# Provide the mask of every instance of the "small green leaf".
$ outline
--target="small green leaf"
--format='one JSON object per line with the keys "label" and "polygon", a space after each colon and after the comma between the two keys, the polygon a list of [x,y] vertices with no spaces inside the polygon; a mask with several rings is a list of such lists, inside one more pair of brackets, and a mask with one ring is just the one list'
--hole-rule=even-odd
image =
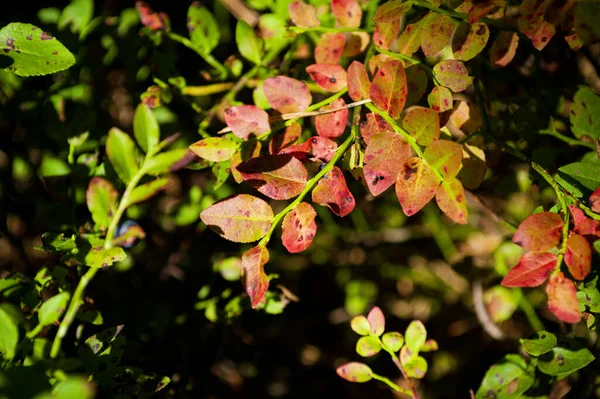
{"label": "small green leaf", "polygon": [[75,63],[75,59],[72,53],[55,38],[51,36],[34,25],[22,23],[11,23],[0,30],[0,47],[4,50],[2,54],[12,58],[13,63],[4,70],[11,71],[20,76],[45,75],[54,73],[68,68]]}
{"label": "small green leaf", "polygon": [[157,176],[165,173],[177,171],[188,164],[194,156],[188,148],[179,148],[155,155],[145,161],[145,170],[147,174]]}
{"label": "small green leaf", "polygon": [[353,331],[360,335],[366,335],[370,334],[371,326],[369,322],[365,316],[359,315],[354,317],[351,321],[351,327]]}
{"label": "small green leaf", "polygon": [[69,291],[65,291],[58,294],[44,302],[39,309],[38,313],[39,323],[40,325],[45,326],[52,324],[57,321],[66,309],[69,300],[71,296]]}
{"label": "small green leaf", "polygon": [[538,369],[542,372],[549,375],[556,376],[561,379],[591,363],[595,358],[593,354],[586,348],[582,342],[574,339],[562,343],[558,346],[554,347],[551,351],[540,356],[538,360]]}
{"label": "small green leaf", "polygon": [[262,49],[263,45],[262,40],[257,37],[254,29],[243,20],[239,20],[236,27],[236,42],[240,53],[243,57],[256,64],[260,64],[262,56]]}
{"label": "small green leaf", "polygon": [[201,140],[193,144],[188,147],[198,156],[212,162],[222,162],[231,159],[237,151],[237,143],[232,140],[228,137],[210,137]]}
{"label": "small green leaf", "polygon": [[86,194],[86,203],[94,221],[99,226],[107,228],[110,221],[116,210],[116,205],[118,193],[117,192],[109,181],[101,177],[94,177],[90,182]]}
{"label": "small green leaf", "polygon": [[70,399],[74,398],[83,399],[94,398],[95,389],[93,383],[87,381],[86,378],[80,377],[70,377],[65,380],[58,382],[55,386],[52,392],[52,398],[59,399]]}
{"label": "small green leaf", "polygon": [[9,359],[13,358],[19,341],[19,324],[24,323],[25,321],[21,312],[16,306],[8,303],[0,304],[0,354],[2,354],[5,359]]}
{"label": "small green leaf", "polygon": [[128,199],[128,206],[144,201],[158,193],[161,190],[166,188],[170,183],[169,178],[158,178],[135,188],[131,193]]}
{"label": "small green leaf", "polygon": [[428,364],[424,358],[419,355],[410,362],[403,365],[405,371],[408,376],[414,378],[420,379],[424,378],[428,368]]}
{"label": "small green leaf", "polygon": [[86,252],[80,253],[77,259],[82,263],[93,268],[107,267],[122,260],[127,256],[122,247],[113,247],[109,249],[104,249],[104,240],[99,240],[98,242],[94,242],[92,247]]}
{"label": "small green leaf", "polygon": [[216,20],[212,13],[198,2],[194,2],[188,9],[187,20],[187,26],[192,43],[204,54],[210,54],[218,45],[220,37],[220,30]]}
{"label": "small green leaf", "polygon": [[73,33],[82,32],[92,19],[94,10],[94,5],[93,0],[72,0],[68,6],[64,8],[57,22],[58,29],[62,30],[71,24],[71,32]]}
{"label": "small green leaf", "polygon": [[117,128],[112,128],[109,132],[106,147],[106,153],[119,178],[125,183],[129,183],[133,177],[139,170],[138,152],[134,142],[127,134]]}
{"label": "small green leaf", "polygon": [[137,107],[134,115],[133,128],[135,137],[138,144],[146,153],[150,152],[158,144],[160,137],[160,128],[152,110],[141,102]]}
{"label": "small green leaf", "polygon": [[578,138],[587,135],[594,139],[600,138],[600,96],[596,95],[589,87],[583,87],[575,94],[570,111],[570,120],[572,127],[573,134]]}
{"label": "small green leaf", "polygon": [[492,397],[499,399],[517,399],[533,385],[534,379],[533,373],[528,369],[527,364],[524,359],[516,355],[506,355],[504,359],[490,368],[485,375],[481,385],[477,391],[476,395],[476,399],[486,399]]}
{"label": "small green leaf", "polygon": [[404,343],[404,339],[403,335],[398,332],[388,332],[382,335],[382,340],[383,344],[388,347],[391,351],[396,352],[400,350]]}
{"label": "small green leaf", "polygon": [[342,365],[336,369],[337,374],[344,379],[350,382],[354,382],[361,383],[366,382],[372,379],[373,373],[371,369],[365,364],[357,362],[351,362]]}
{"label": "small green leaf", "polygon": [[552,350],[557,344],[557,340],[555,335],[546,331],[539,331],[534,334],[531,338],[527,339],[521,339],[520,341],[524,351],[529,354],[535,356],[539,356]]}
{"label": "small green leaf", "polygon": [[415,320],[408,325],[405,335],[406,345],[412,352],[418,352],[426,341],[427,333],[425,327],[421,321]]}
{"label": "small green leaf", "polygon": [[363,357],[367,357],[372,356],[378,353],[382,348],[381,342],[378,337],[370,336],[363,336],[357,341],[356,348],[356,352]]}
{"label": "small green leaf", "polygon": [[48,251],[58,253],[63,252],[70,251],[76,248],[76,244],[74,240],[70,237],[65,236],[64,233],[57,233],[47,232],[42,235],[43,248]]}
{"label": "small green leaf", "polygon": [[589,195],[599,187],[600,187],[600,167],[598,164],[589,162],[577,162],[565,165],[559,168],[556,178],[557,182],[563,186],[570,193],[579,198]]}

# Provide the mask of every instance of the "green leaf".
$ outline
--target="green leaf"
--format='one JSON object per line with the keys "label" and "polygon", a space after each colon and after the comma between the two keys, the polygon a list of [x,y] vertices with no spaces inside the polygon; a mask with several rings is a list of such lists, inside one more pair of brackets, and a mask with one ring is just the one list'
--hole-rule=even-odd
{"label": "green leaf", "polygon": [[561,167],[558,169],[558,173],[555,180],[564,187],[568,191],[578,198],[588,195],[600,186],[600,165],[591,163],[581,162],[575,162]]}
{"label": "green leaf", "polygon": [[190,157],[188,156],[195,157],[188,148],[179,148],[155,155],[151,158],[146,160],[145,165],[145,169],[146,173],[154,176],[178,170],[189,162]]}
{"label": "green leaf", "polygon": [[144,201],[158,193],[161,190],[167,187],[170,183],[169,178],[159,178],[139,186],[134,189],[131,193],[128,199],[128,206]]}
{"label": "green leaf", "polygon": [[420,356],[418,356],[408,363],[403,364],[404,369],[408,376],[414,378],[420,379],[424,378],[428,368],[428,365],[425,359]]}
{"label": "green leaf", "polygon": [[[593,279],[584,283],[579,285],[577,295],[581,310],[585,310],[586,306],[590,312],[600,313],[600,293],[598,281],[599,277],[596,275]],[[600,243],[600,240],[596,241]]]}
{"label": "green leaf", "polygon": [[373,373],[371,369],[365,364],[357,362],[351,362],[342,365],[336,369],[337,374],[341,377],[348,381],[353,382],[361,383],[366,382],[372,379]]}
{"label": "green leaf", "polygon": [[511,355],[504,356],[504,359],[490,368],[485,375],[481,385],[477,391],[476,395],[476,399],[486,399],[492,397],[499,399],[517,399],[533,385],[534,379],[533,373],[528,369],[527,364],[524,359],[516,355]]}
{"label": "green leaf", "polygon": [[91,242],[92,246],[87,252],[81,251],[76,258],[82,263],[93,268],[107,267],[122,260],[127,256],[122,247],[113,247],[109,249],[104,249],[104,240],[95,240]]}
{"label": "green leaf", "polygon": [[112,128],[109,132],[106,147],[106,153],[119,178],[125,183],[129,183],[133,177],[139,170],[138,153],[135,143],[127,134],[117,128]]}
{"label": "green leaf", "polygon": [[572,127],[571,129],[574,135],[579,138],[585,135],[589,136],[594,139],[600,138],[600,97],[595,94],[589,87],[583,87],[578,90],[574,97],[574,101],[570,110],[570,120]]}
{"label": "green leaf", "polygon": [[555,335],[546,331],[540,331],[533,334],[532,338],[526,339],[521,339],[520,341],[524,351],[529,354],[535,356],[539,356],[552,350],[557,344],[557,340]]}
{"label": "green leaf", "polygon": [[50,177],[65,176],[70,174],[71,172],[70,168],[68,164],[62,160],[49,154],[45,154],[42,159],[42,161],[38,172],[40,176],[45,177]]}
{"label": "green leaf", "polygon": [[149,107],[142,103],[137,106],[134,116],[133,127],[135,137],[138,144],[146,153],[150,152],[156,145],[159,141],[160,137],[160,129],[153,112]]}
{"label": "green leaf", "polygon": [[382,348],[381,342],[378,337],[370,336],[363,336],[357,341],[356,348],[356,352],[363,357],[367,357],[372,356],[378,353]]}
{"label": "green leaf", "polygon": [[542,372],[549,375],[556,376],[559,380],[591,363],[595,358],[593,354],[584,346],[584,342],[573,339],[571,340],[562,342],[559,346],[554,347],[551,351],[540,356],[538,360],[538,369]]}
{"label": "green leaf", "polygon": [[254,29],[243,20],[239,20],[236,27],[236,42],[240,53],[243,57],[256,64],[260,64],[263,44],[261,39],[256,36]]}
{"label": "green leaf", "polygon": [[359,315],[354,317],[351,321],[351,327],[353,331],[360,335],[364,336],[369,334],[371,329],[371,325],[370,324],[366,317],[361,315]]}
{"label": "green leaf", "polygon": [[391,351],[396,352],[400,350],[404,343],[404,339],[403,335],[398,332],[388,332],[382,335],[382,340],[383,344],[388,347]]}
{"label": "green leaf", "polygon": [[73,65],[75,61],[73,54],[56,39],[34,25],[22,23],[11,23],[0,30],[0,46],[2,46],[3,54],[13,59],[13,63],[4,70],[11,71],[20,76],[47,75],[66,69]]}
{"label": "green leaf", "polygon": [[90,211],[92,218],[97,225],[103,227],[108,227],[111,218],[114,214],[116,210],[118,193],[109,181],[101,177],[94,177],[90,182],[86,194],[86,202]]}
{"label": "green leaf", "polygon": [[58,253],[63,252],[70,251],[76,248],[76,244],[74,240],[70,237],[65,236],[64,233],[57,233],[47,232],[42,235],[43,248],[48,251]]}
{"label": "green leaf", "polygon": [[195,2],[189,7],[187,17],[188,19],[187,26],[192,43],[203,53],[208,55],[217,47],[220,37],[220,30],[216,20],[212,13],[206,8],[201,6],[199,2]]}
{"label": "green leaf", "polygon": [[62,30],[71,24],[71,33],[83,32],[85,27],[89,24],[93,16],[94,8],[93,0],[72,0],[68,6],[64,8],[57,22],[58,30]]}
{"label": "green leaf", "polygon": [[59,399],[70,399],[74,398],[83,399],[93,399],[95,391],[93,383],[86,381],[86,378],[82,377],[70,377],[65,380],[58,382],[55,386],[52,392],[52,398]]}
{"label": "green leaf", "polygon": [[0,304],[0,354],[2,354],[5,359],[10,359],[14,356],[17,345],[19,341],[19,324],[24,324],[25,322],[24,318],[18,307],[8,303]]}
{"label": "green leaf", "polygon": [[38,313],[39,323],[40,325],[45,326],[50,325],[59,320],[60,316],[63,314],[66,309],[69,300],[71,296],[69,291],[65,291],[58,294],[44,302],[39,309]]}
{"label": "green leaf", "polygon": [[406,345],[412,352],[417,353],[426,341],[427,333],[425,327],[421,321],[416,320],[411,322],[407,328],[405,335]]}

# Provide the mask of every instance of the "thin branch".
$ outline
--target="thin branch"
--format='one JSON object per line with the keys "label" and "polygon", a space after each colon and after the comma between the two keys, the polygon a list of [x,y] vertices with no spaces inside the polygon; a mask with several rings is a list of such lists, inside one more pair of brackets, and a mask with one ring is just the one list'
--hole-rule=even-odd
{"label": "thin branch", "polygon": [[472,285],[472,294],[474,305],[475,312],[476,316],[486,333],[496,340],[501,340],[505,339],[505,335],[491,319],[485,308],[483,300],[483,294],[482,285],[480,280],[475,280]]}
{"label": "thin branch", "polygon": [[582,146],[595,150],[595,147],[593,143],[589,143],[573,138],[566,136],[555,130],[545,129],[546,130],[541,130],[537,133],[544,135],[548,135],[556,138],[570,145]]}

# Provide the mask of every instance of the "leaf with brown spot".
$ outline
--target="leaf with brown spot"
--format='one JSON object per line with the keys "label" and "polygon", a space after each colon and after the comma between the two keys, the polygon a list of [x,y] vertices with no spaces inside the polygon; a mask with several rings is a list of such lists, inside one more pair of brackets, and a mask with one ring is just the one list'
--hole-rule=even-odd
{"label": "leaf with brown spot", "polygon": [[453,221],[460,224],[467,224],[467,211],[466,200],[463,185],[456,179],[452,180],[443,182],[436,193],[436,201],[441,211]]}
{"label": "leaf with brown spot", "polygon": [[519,41],[519,35],[515,32],[505,31],[501,31],[492,44],[490,51],[490,60],[491,64],[497,67],[503,67],[512,61],[516,54]]}
{"label": "leaf with brown spot", "polygon": [[385,317],[383,313],[379,307],[375,306],[369,312],[367,316],[367,320],[369,321],[371,328],[371,332],[374,336],[378,337],[382,335],[385,330]]}
{"label": "leaf with brown spot", "polygon": [[225,122],[234,134],[244,140],[247,140],[251,137],[255,137],[263,133],[270,131],[270,127],[268,114],[263,110],[253,105],[244,105],[240,106],[235,106],[225,109],[224,114]]}
{"label": "leaf with brown spot", "polygon": [[564,223],[559,214],[548,212],[541,212],[527,217],[518,227],[516,232],[513,237],[512,241],[527,250],[534,252],[544,252],[549,250],[559,244],[561,233]]}
{"label": "leaf with brown spot", "polygon": [[452,39],[452,49],[455,60],[467,61],[478,55],[485,47],[488,41],[490,33],[487,25],[482,22],[478,22],[471,25],[465,22],[461,22],[457,28]]}
{"label": "leaf with brown spot", "polygon": [[295,79],[284,76],[278,76],[265,79],[263,89],[268,102],[274,109],[282,113],[288,113],[303,112],[308,108],[312,101],[312,97],[306,84]]}
{"label": "leaf with brown spot", "polygon": [[445,60],[435,65],[433,69],[436,78],[442,85],[447,87],[456,92],[460,92],[466,89],[473,81],[473,77],[468,75],[468,70],[462,62],[453,60]]}
{"label": "leaf with brown spot", "polygon": [[427,73],[423,67],[419,65],[413,65],[406,68],[405,70],[407,81],[408,93],[405,105],[405,108],[409,107],[419,102],[427,90],[429,79]]}
{"label": "leaf with brown spot", "polygon": [[405,70],[401,62],[397,60],[391,60],[382,65],[374,78],[370,88],[370,97],[374,105],[379,109],[387,112],[393,119],[397,119],[400,115],[405,105],[408,90]]}
{"label": "leaf with brown spot", "polygon": [[421,45],[421,29],[426,19],[425,17],[417,22],[412,24],[407,25],[404,30],[399,36],[397,44],[399,53],[404,55],[410,57],[418,50]]}
{"label": "leaf with brown spot", "polygon": [[86,194],[86,202],[95,224],[104,228],[108,227],[109,223],[115,212],[117,207],[117,201],[118,193],[115,189],[110,181],[102,177],[94,177],[90,180]]}
{"label": "leaf with brown spot", "polygon": [[246,243],[256,241],[263,237],[269,231],[274,217],[273,212],[268,203],[261,199],[247,194],[239,194],[227,198],[215,203],[201,213],[200,218],[209,228],[222,237],[228,240],[241,243]]}
{"label": "leaf with brown spot", "polygon": [[390,22],[398,20],[412,8],[412,2],[404,2],[404,0],[394,0],[383,4],[379,6],[375,13],[373,17],[373,22],[379,23],[386,22]]}
{"label": "leaf with brown spot", "polygon": [[240,173],[237,169],[237,166],[243,162],[248,160],[259,156],[261,151],[262,145],[260,141],[253,140],[243,143],[241,149],[236,152],[233,156],[230,161],[230,166],[231,174],[236,182],[240,183],[244,180]]}
{"label": "leaf with brown spot", "polygon": [[373,136],[367,146],[365,151],[363,172],[368,188],[372,195],[376,196],[382,193],[395,183],[399,171],[404,163],[411,155],[411,150],[410,146],[398,133],[387,131]]}
{"label": "leaf with brown spot", "polygon": [[210,138],[203,139],[193,144],[188,147],[198,156],[212,162],[220,162],[230,160],[236,152],[237,148],[237,143],[227,137],[208,137]]}
{"label": "leaf with brown spot", "polygon": [[469,23],[473,24],[483,17],[490,14],[499,8],[504,7],[505,3],[505,0],[484,0],[482,1],[474,1],[472,7],[469,9],[468,14]]}
{"label": "leaf with brown spot", "polygon": [[299,144],[294,144],[287,147],[279,151],[279,154],[289,154],[302,161],[307,159],[310,155],[312,150],[312,145],[310,139],[304,142]]}
{"label": "leaf with brown spot", "polygon": [[375,75],[381,66],[390,60],[392,58],[385,54],[379,54],[372,56],[369,60],[368,64],[368,68],[371,75]]}
{"label": "leaf with brown spot", "polygon": [[136,1],[135,5],[137,10],[140,17],[140,22],[145,26],[149,28],[153,31],[164,30],[166,29],[165,19],[166,15],[163,13],[158,13],[153,10],[146,2],[142,1]]}
{"label": "leaf with brown spot", "polygon": [[324,33],[316,44],[314,55],[317,64],[338,64],[346,44],[346,37],[341,33]]}
{"label": "leaf with brown spot", "polygon": [[562,272],[559,272],[551,276],[549,282],[546,287],[546,292],[548,296],[548,306],[551,312],[560,320],[573,324],[578,323],[581,319],[581,313],[579,309],[579,303],[577,297],[577,291],[575,285],[570,279],[566,278]]}
{"label": "leaf with brown spot", "polygon": [[569,208],[573,217],[574,231],[582,235],[591,235],[600,236],[600,221],[594,220],[586,217],[583,211],[573,205],[570,205]]}
{"label": "leaf with brown spot", "polygon": [[477,147],[464,144],[463,147],[463,152],[462,167],[457,177],[467,189],[474,190],[478,188],[484,180],[487,169],[485,155],[484,151]]}
{"label": "leaf with brown spot", "polygon": [[276,155],[282,150],[297,142],[302,132],[302,126],[297,122],[293,122],[291,125],[287,126],[284,132],[277,135],[271,138],[269,145],[269,150],[272,155]]}
{"label": "leaf with brown spot", "polygon": [[336,369],[337,374],[342,378],[350,382],[363,383],[371,380],[373,373],[371,369],[365,364],[357,362],[349,362],[351,363],[346,363],[340,366]]}
{"label": "leaf with brown spot", "polygon": [[284,246],[290,253],[298,253],[303,251],[310,246],[316,233],[317,227],[315,220],[317,214],[311,205],[302,201],[293,210],[286,214],[282,223],[282,234],[281,238]]}
{"label": "leaf with brown spot", "polygon": [[432,90],[428,97],[428,102],[431,108],[438,112],[443,112],[452,109],[453,103],[452,94],[448,88],[441,86],[435,86]]}
{"label": "leaf with brown spot", "polygon": [[440,181],[432,168],[419,157],[411,157],[402,166],[397,176],[396,183],[396,194],[400,204],[404,212],[407,216],[412,216],[420,210],[434,198],[440,184]]}
{"label": "leaf with brown spot", "polygon": [[372,137],[377,134],[387,131],[392,133],[393,129],[392,126],[379,115],[372,112],[366,115],[366,121],[361,122],[360,127],[360,132],[364,142],[368,145]]}
{"label": "leaf with brown spot", "polygon": [[343,56],[348,57],[354,57],[358,55],[364,51],[370,42],[371,38],[370,34],[366,32],[348,32],[346,38],[346,45],[343,52]]}
{"label": "leaf with brown spot", "polygon": [[546,20],[546,13],[549,8],[553,6],[553,2],[546,0],[524,0],[519,7],[519,16],[517,23],[519,31],[531,39],[533,45],[536,49],[541,51],[556,33],[556,27],[551,23]]}
{"label": "leaf with brown spot", "polygon": [[440,126],[439,113],[432,109],[421,107],[412,107],[405,115],[402,124],[404,128],[420,145],[427,146],[434,141],[439,139],[440,131]]}
{"label": "leaf with brown spot", "polygon": [[258,245],[243,253],[242,257],[243,285],[251,301],[252,308],[256,308],[262,301],[267,291],[269,285],[269,281],[268,277],[264,271],[264,265],[268,262],[270,257],[267,248],[261,245]]}
{"label": "leaf with brown spot", "polygon": [[311,150],[313,158],[323,162],[328,162],[332,159],[335,154],[338,147],[336,142],[328,138],[319,136],[314,137],[310,138]]}
{"label": "leaf with brown spot", "polygon": [[461,167],[462,155],[462,147],[458,144],[448,140],[439,140],[433,142],[425,149],[424,158],[430,165],[440,173],[445,180],[451,180],[457,175]]}
{"label": "leaf with brown spot", "polygon": [[333,213],[341,217],[348,215],[355,208],[355,200],[352,194],[348,188],[342,172],[340,168],[334,167],[331,171],[327,173],[321,178],[312,192],[312,201],[317,204],[329,207]]}
{"label": "leaf with brown spot", "polygon": [[[337,111],[321,115],[315,116],[315,128],[319,136],[330,138],[334,139],[342,135],[346,127],[348,112],[348,108],[344,108]],[[320,109],[321,111],[345,107],[346,103],[342,98],[338,98],[330,104],[325,106]]]}
{"label": "leaf with brown spot", "polygon": [[364,64],[358,61],[353,61],[349,67],[347,74],[348,94],[353,101],[358,101],[369,98],[370,81],[365,68]]}
{"label": "leaf with brown spot", "polygon": [[339,25],[343,27],[348,27],[357,28],[360,26],[362,17],[362,11],[361,7],[356,0],[333,0],[331,4],[331,9],[334,16]]}
{"label": "leaf with brown spot", "polygon": [[508,272],[501,282],[502,286],[509,287],[536,287],[544,283],[548,276],[556,267],[557,263],[557,259],[556,255],[546,252],[542,253],[528,252],[520,259],[519,263]]}
{"label": "leaf with brown spot", "polygon": [[383,49],[389,49],[392,45],[398,36],[400,28],[400,21],[398,18],[397,20],[388,22],[382,22],[376,23],[375,31],[373,34],[373,42],[378,46]]}
{"label": "leaf with brown spot", "polygon": [[290,18],[295,25],[304,28],[308,28],[321,25],[317,15],[316,7],[312,5],[306,3],[300,0],[296,0],[288,5],[288,10]]}
{"label": "leaf with brown spot", "polygon": [[345,70],[340,65],[320,64],[314,64],[306,67],[306,72],[310,75],[311,79],[317,83],[322,89],[332,92],[336,92],[342,90],[347,84],[347,75]]}
{"label": "leaf with brown spot", "polygon": [[456,27],[454,20],[448,16],[433,12],[432,12],[424,18],[425,20],[421,29],[420,36],[421,48],[424,54],[429,57],[439,53],[449,42],[453,34]]}
{"label": "leaf with brown spot", "polygon": [[569,271],[576,280],[582,280],[589,275],[591,268],[591,247],[587,240],[583,236],[575,234],[569,237],[566,244],[567,246],[564,258],[566,264],[568,265]]}
{"label": "leaf with brown spot", "polygon": [[269,155],[257,157],[244,162],[237,166],[237,170],[248,184],[270,198],[281,200],[290,199],[300,194],[306,185],[308,173],[303,164],[297,159],[291,155],[287,154],[280,155]]}

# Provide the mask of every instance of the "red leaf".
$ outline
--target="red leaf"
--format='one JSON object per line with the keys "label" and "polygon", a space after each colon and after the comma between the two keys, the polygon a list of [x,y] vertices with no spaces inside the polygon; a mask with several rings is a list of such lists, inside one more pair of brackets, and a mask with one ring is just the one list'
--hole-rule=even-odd
{"label": "red leaf", "polygon": [[569,208],[573,216],[574,230],[578,233],[582,235],[591,235],[600,236],[600,222],[586,217],[583,211],[573,205],[570,205]]}
{"label": "red leaf", "polygon": [[258,245],[245,252],[242,256],[243,282],[246,292],[250,297],[252,308],[256,308],[263,299],[267,291],[269,285],[269,281],[268,277],[264,271],[264,266],[269,260],[269,252],[265,246]]}
{"label": "red leaf", "polygon": [[536,49],[541,51],[556,33],[556,27],[551,23],[546,20],[546,13],[553,4],[549,1],[543,0],[524,0],[519,7],[518,27],[520,31],[532,40],[532,44]]}
{"label": "red leaf", "polygon": [[279,151],[279,154],[287,154],[291,155],[299,160],[304,160],[308,158],[311,152],[312,146],[310,140],[309,140],[299,144],[295,144],[287,147]]}
{"label": "red leaf", "polygon": [[249,137],[255,137],[263,133],[270,131],[269,118],[267,113],[263,110],[253,105],[245,105],[241,106],[235,106],[225,109],[224,114],[225,122],[235,135],[247,141]]}
{"label": "red leaf", "polygon": [[246,243],[255,241],[263,237],[269,231],[274,216],[271,207],[262,199],[246,194],[239,194],[227,198],[215,203],[203,211],[200,215],[201,220],[212,230],[224,238],[235,242]]}
{"label": "red leaf", "polygon": [[268,197],[279,200],[283,200],[292,198],[300,194],[306,185],[308,172],[300,161],[291,155],[287,154],[282,155],[269,155],[253,158],[237,166],[237,168],[244,180],[250,185]]}
{"label": "red leaf", "polygon": [[434,55],[441,51],[449,42],[455,30],[456,26],[452,18],[448,16],[433,12],[431,12],[428,16],[424,17],[425,21],[422,26],[420,35],[421,47],[424,54],[429,57]]}
{"label": "red leaf", "polygon": [[278,76],[265,79],[263,87],[267,100],[273,108],[282,113],[287,113],[302,112],[306,110],[311,103],[312,99],[310,92],[306,84],[295,79],[284,76]]}
{"label": "red leaf", "polygon": [[576,324],[581,320],[581,314],[579,308],[579,304],[576,293],[576,288],[574,284],[570,279],[566,278],[562,272],[560,272],[551,276],[549,282],[546,287],[546,292],[548,296],[548,306],[551,312],[559,319],[568,323]]}
{"label": "red leaf", "polygon": [[376,306],[371,309],[367,316],[367,319],[371,326],[371,333],[378,337],[384,333],[385,329],[385,317],[380,308]]}
{"label": "red leaf", "polygon": [[317,16],[316,7],[312,5],[307,4],[300,0],[296,0],[288,5],[288,10],[290,18],[295,25],[300,27],[307,28],[320,25],[320,22]]}
{"label": "red leaf", "polygon": [[317,64],[338,64],[343,52],[346,42],[345,36],[341,33],[324,33],[317,43],[314,54],[315,60]]}
{"label": "red leaf", "polygon": [[402,111],[406,101],[408,89],[405,70],[400,61],[396,60],[391,60],[382,65],[374,78],[370,88],[370,97],[376,107],[381,110],[386,111],[393,119],[397,119]]}
{"label": "red leaf", "polygon": [[339,25],[343,27],[351,27],[356,28],[360,26],[362,17],[362,10],[359,4],[354,0],[333,0],[331,4],[332,12],[336,19]]}
{"label": "red leaf", "polygon": [[573,235],[568,238],[566,251],[564,257],[565,262],[568,266],[571,275],[577,280],[582,280],[591,272],[591,256],[592,254],[591,247],[587,240],[582,235]]}
{"label": "red leaf", "polygon": [[413,24],[407,25],[404,30],[399,37],[397,44],[399,53],[411,57],[419,48],[421,44],[421,28],[426,18],[424,18],[419,21]]}
{"label": "red leaf", "polygon": [[351,65],[349,66],[347,75],[348,93],[353,101],[358,101],[369,98],[369,94],[370,82],[364,64],[358,61],[353,61]]}
{"label": "red leaf", "polygon": [[455,179],[442,183],[436,194],[436,201],[441,211],[453,221],[460,224],[466,224],[468,212],[467,211],[466,200],[463,185],[456,179]]}
{"label": "red leaf", "polygon": [[549,212],[541,212],[530,216],[521,223],[513,237],[513,242],[522,247],[530,251],[537,252],[545,252],[556,246],[560,241],[561,232],[564,223],[561,217],[557,214]]}
{"label": "red leaf", "polygon": [[473,77],[468,75],[468,71],[462,62],[453,60],[445,60],[435,65],[433,69],[436,77],[440,84],[449,88],[455,92],[460,92],[466,89],[473,81]]}
{"label": "red leaf", "polygon": [[393,130],[392,126],[379,115],[374,113],[370,113],[366,115],[366,121],[361,122],[360,127],[361,136],[367,145],[369,144],[370,140],[374,135],[387,131],[391,132]]}
{"label": "red leaf", "polygon": [[329,162],[335,154],[338,147],[336,142],[333,141],[328,138],[319,136],[314,136],[309,141],[311,145],[312,153],[313,157],[325,162]]}
{"label": "red leaf", "polygon": [[411,2],[405,2],[402,0],[394,0],[383,4],[379,6],[375,13],[373,17],[373,22],[379,23],[382,22],[391,22],[397,20],[413,7]]}
{"label": "red leaf", "polygon": [[[315,127],[317,132],[320,136],[334,139],[342,135],[345,129],[348,115],[348,109],[346,108],[341,109],[341,110],[326,114],[315,116]],[[341,98],[335,100],[330,104],[321,108],[322,111],[331,109],[335,109],[345,107],[346,105],[345,101]]]}
{"label": "red leaf", "polygon": [[316,212],[310,204],[302,202],[293,210],[285,215],[282,225],[282,242],[286,249],[291,253],[296,253],[301,252],[309,247],[316,233],[317,227],[315,220],[316,216]]}
{"label": "red leaf", "polygon": [[502,281],[502,285],[506,287],[535,287],[543,284],[550,273],[556,268],[557,262],[557,258],[554,254],[548,253],[541,253],[527,252],[521,259],[518,264],[509,271]]}
{"label": "red leaf", "polygon": [[333,92],[339,91],[345,87],[347,83],[347,75],[345,70],[340,65],[320,64],[314,64],[307,67],[306,70],[310,76],[319,86],[325,90]]}
{"label": "red leaf", "polygon": [[400,29],[400,20],[398,19],[393,21],[387,22],[381,22],[376,24],[375,31],[373,35],[373,42],[381,48],[385,49],[389,49],[397,37]]}
{"label": "red leaf", "polygon": [[329,207],[333,213],[341,217],[348,215],[355,208],[355,200],[348,188],[342,172],[338,167],[334,167],[331,171],[324,175],[319,181],[312,193],[312,201],[317,204]]}
{"label": "red leaf", "polygon": [[458,144],[448,140],[440,140],[432,142],[425,150],[424,155],[425,160],[435,169],[440,173],[445,180],[453,179],[458,173],[460,169],[462,158],[462,147]]}
{"label": "red leaf", "polygon": [[396,178],[400,169],[404,163],[411,155],[411,149],[409,144],[396,132],[383,132],[372,137],[365,150],[364,165],[363,169],[366,182],[371,194],[376,196],[382,193],[396,182]]}
{"label": "red leaf", "polygon": [[301,132],[301,125],[297,122],[293,122],[290,126],[286,127],[284,132],[273,137],[270,141],[269,149],[271,154],[275,155],[285,148],[293,144],[300,138]]}
{"label": "red leaf", "polygon": [[590,203],[590,206],[593,211],[597,213],[600,213],[600,188],[599,188],[592,193],[589,199]]}
{"label": "red leaf", "polygon": [[221,162],[231,159],[236,152],[237,148],[237,143],[226,137],[210,137],[199,141],[191,145],[190,148],[197,156],[212,162]]}
{"label": "red leaf", "polygon": [[396,193],[400,204],[404,212],[407,216],[411,216],[423,208],[435,195],[441,182],[432,168],[419,157],[414,157],[408,159],[402,166],[397,176],[396,183]]}
{"label": "red leaf", "polygon": [[519,41],[519,35],[515,32],[505,31],[501,31],[492,44],[490,51],[490,61],[494,66],[503,67],[512,61],[516,54]]}
{"label": "red leaf", "polygon": [[165,29],[166,14],[162,13],[156,13],[146,2],[142,1],[137,1],[135,5],[139,15],[141,23],[145,26],[149,28],[154,31],[163,30]]}
{"label": "red leaf", "polygon": [[418,107],[414,107],[409,110],[404,117],[402,124],[403,126],[418,143],[426,147],[434,141],[439,139],[440,131],[440,122],[438,112],[430,108]]}
{"label": "red leaf", "polygon": [[407,81],[408,93],[405,105],[405,108],[409,107],[417,103],[423,96],[427,90],[428,82],[428,77],[427,73],[423,67],[419,65],[413,65],[405,68],[406,77]]}
{"label": "red leaf", "polygon": [[432,90],[428,97],[428,102],[431,108],[438,112],[442,112],[447,111],[452,109],[453,104],[452,95],[449,89],[445,87],[441,86],[435,86]]}

